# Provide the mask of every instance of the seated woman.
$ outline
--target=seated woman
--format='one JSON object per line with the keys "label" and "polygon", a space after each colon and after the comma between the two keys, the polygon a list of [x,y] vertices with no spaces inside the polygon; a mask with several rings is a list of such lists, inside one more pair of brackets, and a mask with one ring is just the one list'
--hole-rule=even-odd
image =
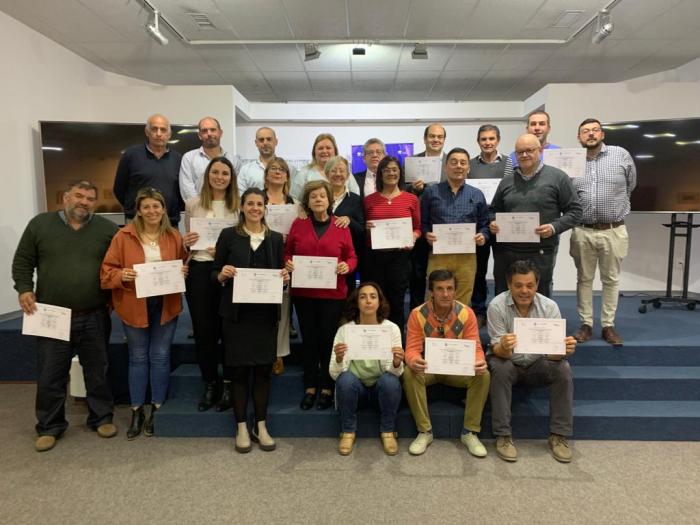
{"label": "seated woman", "polygon": [[284,268],[284,246],[281,234],[270,230],[265,223],[265,193],[253,186],[245,191],[241,198],[239,225],[222,230],[216,245],[212,276],[214,280],[224,285],[221,295],[219,313],[223,319],[222,329],[225,352],[225,364],[232,367],[232,387],[234,412],[237,424],[235,448],[238,453],[248,453],[252,447],[247,424],[247,408],[252,374],[252,392],[255,422],[252,431],[252,440],[258,443],[262,451],[275,450],[276,444],[266,428],[267,411],[270,389],[272,365],[276,359],[278,326],[280,317],[280,304],[241,304],[232,302],[233,282],[239,268],[255,268],[278,269],[284,280],[289,281],[288,273]]}
{"label": "seated woman", "polygon": [[[343,323],[335,335],[332,357],[329,366],[330,375],[336,382],[336,399],[341,419],[341,432],[339,444],[339,452],[342,456],[352,453],[357,425],[357,410],[359,404],[372,404],[380,406],[380,435],[384,451],[388,455],[396,455],[398,451],[395,429],[397,414],[401,398],[401,384],[399,378],[403,372],[403,360],[404,352],[401,346],[401,335],[399,327],[387,319],[389,305],[377,283],[365,282],[352,292],[347,301],[342,319]],[[348,360],[347,329],[353,325],[382,325],[391,327],[393,359],[384,360]]]}
{"label": "seated woman", "polygon": [[[123,322],[129,350],[128,377],[132,415],[130,426],[127,432],[127,439],[132,440],[142,432],[148,437],[154,434],[154,415],[166,399],[170,376],[170,349],[182,304],[181,293],[143,298],[137,298],[135,284],[136,272],[133,268],[135,264],[174,260],[185,260],[186,253],[180,233],[170,224],[163,195],[155,188],[143,188],[137,192],[135,200],[136,215],[132,223],[126,225],[115,235],[105,256],[101,269],[101,288],[112,290],[112,305]],[[147,415],[143,413],[150,376],[151,409]],[[183,265],[182,270],[186,277],[188,267]]]}

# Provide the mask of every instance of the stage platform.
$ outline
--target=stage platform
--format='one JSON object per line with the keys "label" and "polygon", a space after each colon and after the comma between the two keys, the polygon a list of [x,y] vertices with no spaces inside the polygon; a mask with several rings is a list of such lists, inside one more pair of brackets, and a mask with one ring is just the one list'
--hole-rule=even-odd
{"label": "stage platform", "polygon": [[[646,315],[638,312],[640,296],[625,296],[620,299],[616,327],[625,340],[625,347],[614,349],[600,338],[600,327],[594,327],[594,339],[579,346],[571,361],[575,383],[574,398],[574,438],[579,439],[671,440],[700,440],[700,325],[699,312],[671,306],[650,310]],[[201,382],[195,361],[193,340],[186,337],[190,329],[189,317],[186,313],[181,316],[172,352],[173,370],[169,399],[157,416],[157,434],[169,437],[216,436],[234,436],[233,412],[197,412],[196,407],[201,390]],[[285,374],[274,377],[269,412],[269,427],[273,435],[283,437],[336,436],[340,430],[336,411],[302,411],[297,407],[303,392],[300,367],[296,364],[297,340]],[[0,381],[33,381],[35,376],[35,355],[33,338],[20,336],[20,320],[0,323]],[[515,388],[513,408],[513,430],[515,438],[542,438],[548,434],[548,400],[546,388],[528,391]],[[436,437],[458,437],[462,427],[464,391],[438,386],[429,389],[430,411]],[[110,375],[116,398],[123,403],[129,402],[126,384],[127,351],[120,322],[114,317],[110,348]],[[555,297],[567,322],[567,334],[578,328],[574,295],[561,293]],[[358,436],[376,436],[378,432],[378,413],[373,410],[360,410]],[[416,429],[405,403],[399,412],[398,431],[402,437],[414,436]],[[488,404],[483,421],[482,437],[490,437],[490,418]],[[486,330],[481,330],[482,342],[488,341]],[[594,301],[599,312],[599,297]]]}

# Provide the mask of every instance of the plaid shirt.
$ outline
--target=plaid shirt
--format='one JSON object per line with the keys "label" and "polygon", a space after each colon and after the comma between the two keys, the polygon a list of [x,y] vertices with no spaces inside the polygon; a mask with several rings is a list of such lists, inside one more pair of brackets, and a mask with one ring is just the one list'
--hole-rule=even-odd
{"label": "plaid shirt", "polygon": [[583,224],[606,223],[613,223],[622,221],[630,212],[630,196],[636,185],[636,170],[632,157],[625,149],[617,146],[609,146],[603,143],[601,151],[594,159],[586,159],[586,173],[584,177],[574,177],[572,181],[576,190],[583,209]]}

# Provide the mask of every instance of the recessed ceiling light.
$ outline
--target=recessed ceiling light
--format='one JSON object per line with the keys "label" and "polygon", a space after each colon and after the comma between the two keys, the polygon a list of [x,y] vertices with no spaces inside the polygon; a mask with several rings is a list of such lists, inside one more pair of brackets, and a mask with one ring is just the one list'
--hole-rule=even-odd
{"label": "recessed ceiling light", "polygon": [[653,139],[658,138],[674,138],[677,136],[673,133],[671,133],[665,132],[667,133],[651,134],[644,134],[643,136],[647,138]]}
{"label": "recessed ceiling light", "polygon": [[654,158],[654,155],[650,154],[638,154],[634,156],[636,157],[634,158],[642,160],[646,159],[650,159]]}
{"label": "recessed ceiling light", "polygon": [[42,146],[42,150],[47,151],[63,151],[63,149],[62,147],[52,146]]}

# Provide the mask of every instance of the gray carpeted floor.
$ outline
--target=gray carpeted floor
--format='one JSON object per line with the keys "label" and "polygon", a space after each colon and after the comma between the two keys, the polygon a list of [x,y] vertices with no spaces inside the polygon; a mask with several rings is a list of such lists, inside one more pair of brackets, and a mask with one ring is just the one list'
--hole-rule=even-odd
{"label": "gray carpeted floor", "polygon": [[89,523],[98,520],[107,523],[363,523],[538,523],[600,523],[623,524],[698,523],[700,519],[700,443],[674,442],[574,442],[574,462],[569,465],[558,464],[548,453],[545,441],[517,441],[520,457],[516,464],[507,464],[496,457],[492,442],[488,442],[489,456],[482,460],[471,457],[457,441],[435,441],[423,457],[410,457],[407,451],[410,435],[401,440],[401,453],[392,459],[383,454],[379,440],[361,440],[350,457],[338,456],[334,439],[278,439],[278,450],[269,454],[256,449],[244,456],[233,452],[233,439],[171,439],[142,437],[127,443],[124,430],[128,422],[128,407],[119,407],[115,418],[121,433],[112,440],[101,439],[84,427],[86,408],[69,401],[69,430],[52,451],[40,454],[34,451],[33,385],[1,384],[0,389],[0,523]]}

